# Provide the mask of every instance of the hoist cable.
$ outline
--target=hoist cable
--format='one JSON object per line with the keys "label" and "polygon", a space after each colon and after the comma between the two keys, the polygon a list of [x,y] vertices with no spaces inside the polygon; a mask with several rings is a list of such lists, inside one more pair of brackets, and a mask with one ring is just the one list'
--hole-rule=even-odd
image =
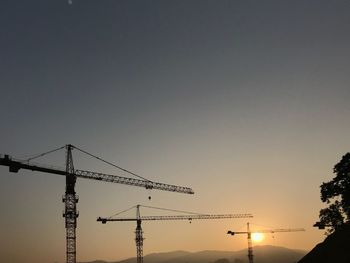
{"label": "hoist cable", "polygon": [[60,147],[50,151],[42,153],[33,157],[23,160],[27,162],[28,162],[32,160],[43,156],[54,152],[62,149],[66,147],[67,146],[64,146]]}
{"label": "hoist cable", "polygon": [[75,146],[72,146],[76,149],[88,155],[101,161],[114,167],[123,171],[139,178],[146,181],[151,182],[153,182],[152,181],[141,176],[128,170],[121,167],[117,165],[107,161],[97,156],[87,152]]}

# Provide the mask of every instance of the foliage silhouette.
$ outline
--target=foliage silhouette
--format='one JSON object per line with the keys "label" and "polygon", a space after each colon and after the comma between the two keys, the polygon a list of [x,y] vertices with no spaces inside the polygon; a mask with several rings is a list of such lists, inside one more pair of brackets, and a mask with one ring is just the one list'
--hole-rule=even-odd
{"label": "foliage silhouette", "polygon": [[320,186],[321,190],[321,200],[329,205],[328,207],[320,210],[319,216],[320,220],[319,225],[329,227],[326,234],[332,233],[350,219],[350,153],[346,153],[342,158],[340,162],[335,165],[333,171],[336,175],[331,181],[324,183]]}

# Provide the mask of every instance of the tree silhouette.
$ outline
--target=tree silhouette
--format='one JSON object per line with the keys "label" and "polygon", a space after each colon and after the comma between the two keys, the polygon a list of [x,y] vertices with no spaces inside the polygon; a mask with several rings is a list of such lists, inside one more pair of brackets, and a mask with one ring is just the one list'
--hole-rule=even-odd
{"label": "tree silhouette", "polygon": [[318,224],[322,226],[329,226],[328,234],[332,233],[350,219],[350,153],[346,153],[342,158],[340,162],[335,165],[333,171],[336,175],[332,180],[321,185],[321,200],[329,205],[327,208],[321,209],[319,215],[320,221]]}

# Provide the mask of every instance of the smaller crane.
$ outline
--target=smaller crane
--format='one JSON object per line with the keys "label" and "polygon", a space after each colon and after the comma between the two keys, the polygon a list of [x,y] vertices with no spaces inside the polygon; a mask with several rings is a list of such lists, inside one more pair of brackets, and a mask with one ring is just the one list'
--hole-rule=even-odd
{"label": "smaller crane", "polygon": [[[248,221],[247,226],[247,231],[239,232],[228,231],[227,234],[233,235],[238,234],[247,234],[248,246],[248,257],[249,263],[254,263],[253,258],[254,258],[253,254],[252,237],[252,233],[250,229],[250,225]],[[305,231],[305,229],[301,228],[291,228],[287,229],[271,229],[259,230],[252,232],[255,233],[273,233],[271,234],[278,232],[290,232]]]}
{"label": "smaller crane", "polygon": [[[114,215],[108,218],[104,218],[98,217],[97,221],[103,224],[112,221],[136,221],[137,226],[135,232],[136,236],[135,238],[137,253],[137,263],[143,263],[143,232],[141,226],[141,221],[168,220],[190,220],[188,221],[203,219],[215,219],[236,218],[249,218],[254,217],[250,214],[221,214],[217,215],[205,214],[199,214],[195,213],[169,209],[147,206],[141,206],[144,207],[175,212],[188,213],[188,215],[171,215],[159,216],[161,215],[155,216],[141,216],[140,209],[141,205],[137,205]],[[127,217],[111,218],[120,214],[135,208],[136,206],[136,218],[132,217],[126,218]]]}

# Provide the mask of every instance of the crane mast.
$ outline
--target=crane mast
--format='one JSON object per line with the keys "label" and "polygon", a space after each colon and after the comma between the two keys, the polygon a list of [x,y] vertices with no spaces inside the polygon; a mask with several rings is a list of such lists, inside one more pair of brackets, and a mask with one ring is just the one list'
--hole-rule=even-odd
{"label": "crane mast", "polygon": [[253,257],[254,259],[253,253],[253,249],[251,235],[252,234],[250,230],[249,221],[247,224],[247,231],[248,247],[248,257],[249,263],[253,263]]}
{"label": "crane mast", "polygon": [[[75,186],[77,178],[82,178],[128,185],[160,190],[190,194],[194,194],[193,189],[186,187],[173,185],[155,182],[148,180],[118,166],[108,163],[124,171],[143,179],[138,179],[107,174],[96,172],[74,169],[72,150],[77,149],[94,157],[107,163],[107,162],[80,149],[70,144],[49,152],[48,153],[61,149],[66,148],[66,166],[65,170],[58,169],[43,165],[32,164],[28,163],[30,159],[26,160],[21,160],[13,159],[8,155],[0,155],[0,165],[8,166],[10,172],[16,173],[21,169],[29,170],[65,176],[66,178],[66,183],[65,194],[62,199],[65,206],[63,217],[65,218],[66,238],[66,263],[76,263],[76,237],[77,219],[79,215],[77,208],[78,197],[75,191]],[[138,234],[140,238],[140,247],[142,247],[142,236],[141,221]],[[43,156],[45,153],[38,156]]]}
{"label": "crane mast", "polygon": [[137,225],[135,231],[135,237],[137,257],[137,263],[143,263],[143,241],[144,241],[142,228],[141,226],[142,218],[141,220],[139,205],[137,207],[136,221]]}
{"label": "crane mast", "polygon": [[[248,257],[249,263],[254,263],[253,247],[252,242],[252,233],[253,233],[250,229],[250,225],[248,221],[247,226],[247,231],[240,232],[238,231],[229,231],[226,233],[231,235],[242,234],[247,234],[248,248]],[[290,228],[288,229],[267,229],[254,231],[254,233],[273,233],[271,234],[278,232],[292,232],[305,231],[305,229],[301,228]]]}
{"label": "crane mast", "polygon": [[65,206],[65,210],[63,216],[65,217],[66,239],[66,255],[67,263],[75,263],[76,259],[76,236],[77,218],[78,216],[76,203],[78,202],[78,198],[75,191],[76,177],[74,170],[73,160],[72,153],[72,146],[67,144],[66,163],[66,188],[65,195],[62,201],[64,202]]}
{"label": "crane mast", "polygon": [[[117,222],[136,221],[135,238],[137,259],[137,263],[143,263],[143,241],[144,241],[142,228],[141,225],[142,221],[170,220],[189,220],[193,220],[212,219],[216,219],[239,218],[249,218],[254,217],[250,214],[218,214],[214,215],[208,214],[197,214],[193,213],[189,215],[175,215],[153,216],[141,216],[140,209],[141,205],[136,205],[136,217],[127,217],[111,218],[113,217],[106,218],[98,217],[97,221],[103,223],[101,224],[105,224],[108,222]],[[170,209],[156,208],[162,210],[168,210]],[[150,208],[154,208],[156,207],[143,206]]]}

